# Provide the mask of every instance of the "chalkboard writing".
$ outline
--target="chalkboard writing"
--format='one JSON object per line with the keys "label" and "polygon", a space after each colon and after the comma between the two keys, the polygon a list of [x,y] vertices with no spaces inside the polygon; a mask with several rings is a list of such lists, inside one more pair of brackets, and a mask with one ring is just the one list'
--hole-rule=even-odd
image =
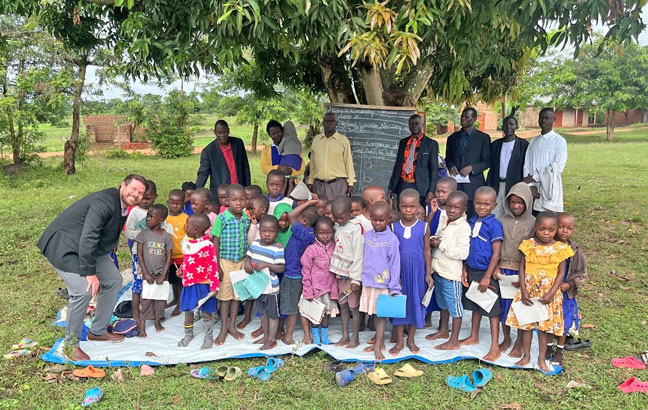
{"label": "chalkboard writing", "polygon": [[356,177],[355,192],[359,194],[367,185],[377,185],[382,187],[387,191],[398,149],[398,144],[401,139],[410,135],[408,123],[409,117],[416,112],[415,108],[405,109],[398,107],[371,107],[360,105],[332,105],[327,106],[327,111],[335,113],[338,121],[337,131],[349,139],[351,146]]}

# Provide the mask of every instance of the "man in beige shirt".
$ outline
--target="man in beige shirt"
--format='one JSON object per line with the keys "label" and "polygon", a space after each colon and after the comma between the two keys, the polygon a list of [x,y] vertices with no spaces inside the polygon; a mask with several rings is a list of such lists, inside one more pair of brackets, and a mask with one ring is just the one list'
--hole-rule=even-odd
{"label": "man in beige shirt", "polygon": [[324,133],[316,136],[313,140],[311,150],[310,172],[308,180],[308,189],[320,196],[324,195],[331,200],[338,196],[352,196],[354,188],[355,175],[350,143],[346,137],[336,131],[337,120],[334,113],[329,112],[324,115],[323,122]]}

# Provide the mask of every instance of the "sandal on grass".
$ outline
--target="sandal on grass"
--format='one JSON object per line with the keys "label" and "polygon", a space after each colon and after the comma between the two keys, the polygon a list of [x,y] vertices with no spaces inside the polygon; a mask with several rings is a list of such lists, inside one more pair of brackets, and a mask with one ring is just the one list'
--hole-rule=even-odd
{"label": "sandal on grass", "polygon": [[493,374],[492,373],[489,369],[483,368],[485,369],[479,369],[474,371],[473,374],[474,385],[477,387],[482,387],[486,385],[492,378]]}
{"label": "sandal on grass", "polygon": [[446,379],[446,384],[450,387],[458,389],[468,393],[475,392],[476,388],[470,380],[467,374],[460,376],[448,376]]}
{"label": "sandal on grass", "polygon": [[373,372],[375,369],[375,365],[376,364],[372,363],[359,362],[353,369],[354,373],[357,375],[361,374],[365,372]]}
{"label": "sandal on grass", "polygon": [[269,357],[266,364],[265,369],[270,373],[274,373],[272,372],[276,371],[284,366],[284,362],[282,359],[273,357]]}
{"label": "sandal on grass", "polygon": [[23,338],[19,343],[12,345],[11,349],[14,350],[29,349],[35,347],[38,343],[38,342],[32,339],[27,338]]}
{"label": "sandal on grass", "polygon": [[218,378],[215,371],[209,367],[205,366],[199,369],[192,369],[190,373],[192,377],[200,379],[210,380],[214,380]]}
{"label": "sandal on grass", "polygon": [[648,394],[648,382],[643,382],[639,380],[634,377],[631,377],[625,381],[625,382],[618,386],[621,390],[625,392],[625,393],[640,392]]}
{"label": "sandal on grass", "polygon": [[336,373],[341,371],[345,369],[344,368],[341,361],[333,361],[323,366],[323,371]]}
{"label": "sandal on grass", "polygon": [[380,368],[376,368],[373,372],[368,373],[368,378],[373,382],[378,385],[383,385],[391,383],[392,381],[391,377],[386,373],[384,369]]}
{"label": "sandal on grass", "polygon": [[413,378],[421,376],[424,372],[416,369],[412,366],[410,364],[406,364],[399,369],[394,372],[395,376],[405,378]]}
{"label": "sandal on grass", "polygon": [[248,371],[248,375],[251,377],[255,378],[264,382],[270,379],[271,375],[271,373],[263,366],[258,366],[256,367],[250,368]]}
{"label": "sandal on grass", "polygon": [[4,358],[8,360],[14,359],[14,358],[28,355],[32,352],[31,351],[24,349],[20,349],[22,350],[12,350],[12,351],[8,353],[3,355]]}
{"label": "sandal on grass", "polygon": [[228,366],[223,365],[218,367],[215,370],[215,374],[220,378],[224,378],[229,368]]}
{"label": "sandal on grass", "polygon": [[105,370],[97,369],[91,365],[90,365],[82,369],[75,369],[72,373],[74,376],[84,378],[105,378]]}
{"label": "sandal on grass", "polygon": [[555,364],[551,363],[549,367],[550,371],[544,371],[540,369],[537,369],[546,376],[553,376],[558,374],[562,372],[563,370],[562,366]]}
{"label": "sandal on grass", "polygon": [[87,407],[93,404],[98,402],[102,399],[103,395],[103,394],[102,390],[98,387],[94,387],[94,388],[87,390],[85,396],[84,400],[82,402],[82,407]]}
{"label": "sandal on grass", "polygon": [[356,375],[355,371],[351,369],[345,369],[335,374],[335,380],[339,387],[343,387],[347,385],[347,384],[355,379]]}
{"label": "sandal on grass", "polygon": [[593,343],[589,340],[585,339],[571,339],[573,340],[567,340],[564,346],[565,350],[572,351],[580,350],[582,349],[591,348]]}
{"label": "sandal on grass", "polygon": [[621,368],[631,368],[641,370],[645,369],[646,365],[645,363],[637,359],[632,356],[628,356],[624,358],[618,358],[612,359],[611,363],[614,367]]}
{"label": "sandal on grass", "polygon": [[228,367],[227,371],[224,377],[224,380],[229,382],[232,381],[236,380],[240,376],[242,372],[240,368],[238,367]]}

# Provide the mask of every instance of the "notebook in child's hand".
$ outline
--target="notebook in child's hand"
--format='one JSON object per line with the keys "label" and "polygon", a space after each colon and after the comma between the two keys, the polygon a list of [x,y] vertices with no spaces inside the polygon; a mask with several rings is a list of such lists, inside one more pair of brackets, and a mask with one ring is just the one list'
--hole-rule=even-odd
{"label": "notebook in child's hand", "polygon": [[425,294],[421,302],[423,306],[428,307],[431,301],[434,288],[434,286],[430,288],[429,287]]}
{"label": "notebook in child's hand", "polygon": [[231,271],[230,276],[234,292],[236,297],[240,300],[247,300],[251,298],[251,294],[250,293],[245,286],[244,282],[250,275],[244,270],[240,270],[236,271]]}
{"label": "notebook in child's hand", "polygon": [[310,321],[315,324],[319,324],[321,321],[325,313],[325,305],[321,302],[314,299],[310,301],[301,297],[298,304],[299,311],[302,316],[306,318]]}
{"label": "notebook in child's hand", "polygon": [[402,318],[406,318],[406,305],[407,295],[395,295],[391,296],[386,294],[382,294],[378,296],[376,303],[376,317]]}
{"label": "notebook in child's hand", "polygon": [[170,286],[168,281],[165,281],[161,284],[157,284],[155,281],[153,284],[149,284],[147,281],[143,281],[143,284],[141,296],[142,299],[153,300],[159,300],[168,301]]}
{"label": "notebook in child's hand", "polygon": [[253,299],[257,299],[267,288],[271,281],[268,268],[265,268],[260,271],[255,271],[243,282],[248,291]]}
{"label": "notebook in child's hand", "polygon": [[500,294],[502,299],[513,299],[519,291],[519,287],[512,286],[514,282],[519,282],[519,275],[500,275],[499,280]]}
{"label": "notebook in child's hand", "polygon": [[480,282],[473,281],[470,286],[465,295],[466,297],[475,303],[487,312],[490,312],[492,308],[496,302],[498,298],[498,294],[488,288],[485,292],[480,292],[478,288]]}
{"label": "notebook in child's hand", "polygon": [[542,322],[549,319],[549,315],[547,306],[539,302],[539,298],[532,298],[531,300],[533,304],[530,307],[524,304],[520,301],[514,302],[510,305],[514,312],[519,325],[523,326],[532,323]]}

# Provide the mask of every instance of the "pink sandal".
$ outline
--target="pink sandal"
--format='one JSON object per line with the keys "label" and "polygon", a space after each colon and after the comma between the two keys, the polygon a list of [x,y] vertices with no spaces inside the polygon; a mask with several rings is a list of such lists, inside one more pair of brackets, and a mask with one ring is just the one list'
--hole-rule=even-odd
{"label": "pink sandal", "polygon": [[638,360],[632,356],[628,356],[624,358],[618,358],[612,359],[611,363],[614,367],[623,368],[631,368],[641,370],[645,369],[646,365],[642,361]]}
{"label": "pink sandal", "polygon": [[639,380],[638,379],[634,377],[631,377],[617,387],[625,393],[632,393],[636,384]]}

